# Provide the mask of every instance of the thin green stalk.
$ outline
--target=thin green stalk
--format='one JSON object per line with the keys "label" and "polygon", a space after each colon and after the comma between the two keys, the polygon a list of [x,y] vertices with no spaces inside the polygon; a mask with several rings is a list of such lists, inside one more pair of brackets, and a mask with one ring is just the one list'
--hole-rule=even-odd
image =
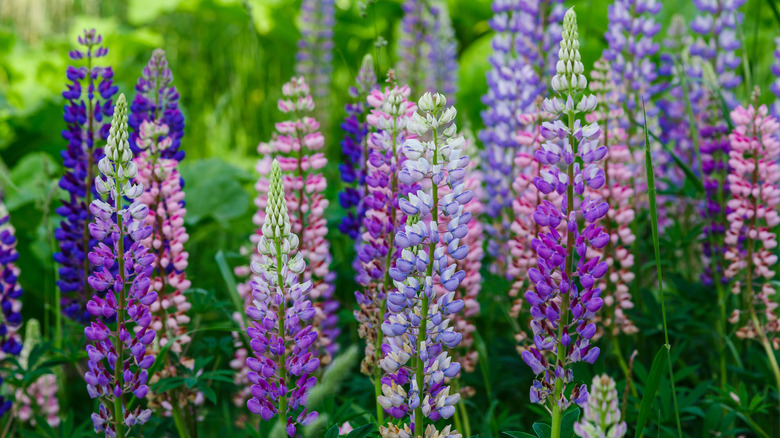
{"label": "thin green stalk", "polygon": [[[277,310],[278,326],[278,334],[283,340],[285,335],[285,328],[284,324],[286,309],[286,303],[284,287],[284,279],[282,275],[283,257],[282,259],[281,239],[275,239],[277,266],[277,278],[278,286],[282,294],[282,298]],[[281,427],[283,431],[286,430],[287,412],[287,392],[279,397],[279,411],[278,413]],[[284,379],[286,372],[286,347],[279,356],[277,366],[279,370],[280,379]]]}
{"label": "thin green stalk", "polygon": [[[115,347],[118,357],[114,367],[114,379],[118,386],[122,380],[122,373],[124,365],[124,347],[120,338],[120,333],[125,324],[125,300],[126,286],[124,252],[124,239],[123,220],[122,215],[118,213],[121,209],[122,193],[121,189],[123,182],[116,176],[115,183],[117,195],[115,201],[115,206],[117,213],[117,226],[120,231],[120,236],[117,243],[118,247],[117,255],[118,269],[122,285],[122,290],[118,294],[117,324],[116,335],[116,343]],[[114,397],[114,416],[117,438],[124,438],[125,434],[123,415],[123,393]]]}
{"label": "thin green stalk", "polygon": [[[671,345],[669,340],[665,304],[659,244],[656,195],[652,158],[650,151],[647,133],[647,122],[645,113],[644,117],[645,131],[646,171],[649,200],[651,227],[660,297],[665,344],[667,352],[667,363],[669,372],[676,423],[679,438],[682,438],[681,425],[675,385],[675,381],[671,357]],[[686,103],[690,110],[690,101],[686,95]],[[643,113],[645,112],[643,101]]]}

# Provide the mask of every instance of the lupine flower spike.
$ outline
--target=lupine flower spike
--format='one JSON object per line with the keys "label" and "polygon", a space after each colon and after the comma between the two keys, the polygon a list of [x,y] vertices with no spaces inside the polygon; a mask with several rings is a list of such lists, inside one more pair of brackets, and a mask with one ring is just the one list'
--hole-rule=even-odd
{"label": "lupine flower spike", "polygon": [[331,77],[333,69],[333,31],[335,23],[335,0],[303,0],[301,4],[301,37],[298,43],[298,52],[296,56],[295,72],[299,76],[305,77],[309,81],[318,111],[318,119],[322,120],[327,118],[328,111],[331,107],[329,101]]}
{"label": "lupine flower spike", "polygon": [[[183,117],[178,107],[179,94],[172,84],[173,78],[163,51],[157,48],[136,85],[137,94],[131,106],[129,125],[133,128],[130,145],[137,153],[134,160],[139,172],[134,181],[144,186],[144,191],[139,200],[150,208],[145,223],[152,227],[153,233],[141,243],[156,255],[151,278],[152,288],[160,294],[159,299],[150,306],[153,316],[152,327],[159,335],[149,351],[155,354],[169,342],[173,342],[166,355],[167,361],[152,378],[152,382],[162,378],[177,376],[184,369],[194,367],[194,361],[183,355],[190,343],[187,325],[190,320],[188,313],[191,306],[185,295],[191,284],[185,273],[189,255],[183,248],[189,238],[184,223],[186,213],[182,179],[178,171],[179,160],[184,157],[184,151],[179,149],[184,127]],[[151,394],[150,406],[162,406],[165,413],[176,412],[189,403],[201,404],[204,396],[196,391],[189,391],[182,388],[160,394]]]}
{"label": "lupine flower spike", "polygon": [[[48,425],[54,428],[58,427],[60,423],[59,412],[59,403],[57,397],[58,384],[55,374],[44,374],[28,385],[24,391],[20,388],[16,389],[15,396],[19,405],[17,414],[20,421],[28,423],[32,426],[36,425],[36,415],[45,419]],[[30,352],[42,341],[40,323],[33,318],[25,322],[25,331],[24,346],[19,358],[20,366],[24,369],[28,369]]]}
{"label": "lupine flower spike", "polygon": [[[128,108],[124,95],[120,93],[114,112],[104,157],[98,164],[101,175],[95,178],[95,186],[99,195],[106,196],[107,202],[96,198],[89,207],[96,221],[88,226],[92,238],[99,242],[87,256],[95,270],[88,279],[90,286],[98,293],[87,304],[87,309],[95,320],[83,331],[91,344],[86,347],[89,360],[85,377],[90,398],[100,398],[99,412],[92,414],[95,431],[109,437],[125,437],[126,431],[149,420],[152,411],[138,406],[131,411],[126,405],[130,395],[142,400],[148,392],[148,370],[154,363],[156,357],[146,352],[155,338],[150,307],[157,299],[157,292],[150,288],[155,256],[140,243],[152,235],[152,227],[144,225],[149,208],[138,199],[143,192],[144,186],[131,182],[138,172],[130,146],[127,120]],[[123,198],[132,202],[128,207],[123,207]],[[109,328],[106,321],[116,321],[113,328]]]}
{"label": "lupine flower spike", "polygon": [[[599,145],[600,131],[597,122],[583,126],[578,114],[585,115],[597,107],[596,96],[582,94],[588,85],[580,57],[576,15],[572,7],[565,14],[556,75],[551,82],[552,88],[560,96],[544,100],[543,109],[559,118],[553,122],[543,122],[540,132],[546,141],[534,156],[542,167],[541,176],[534,178],[534,184],[542,194],[556,193],[563,198],[560,208],[546,200],[534,211],[533,218],[540,227],[538,238],[533,240],[532,246],[538,255],[538,267],[530,269],[528,275],[534,289],[525,293],[525,301],[531,305],[531,323],[534,345],[522,353],[522,357],[537,377],[530,389],[531,402],[546,404],[552,415],[552,437],[560,436],[562,414],[573,402],[583,406],[587,399],[587,385],[575,385],[567,399],[566,388],[574,378],[571,364],[581,361],[593,364],[598,357],[600,349],[589,342],[597,331],[593,319],[602,306],[601,291],[596,282],[606,274],[608,264],[588,254],[589,248],[602,249],[609,241],[609,236],[597,223],[608,213],[609,205],[585,189],[599,190],[605,182],[604,172],[596,165],[607,154],[607,147]],[[579,220],[584,221],[584,229],[580,229]]]}
{"label": "lupine flower spike", "polygon": [[574,424],[574,431],[577,436],[583,438],[622,438],[627,433],[627,425],[625,421],[621,421],[621,414],[619,406],[616,384],[613,378],[607,375],[593,377],[587,403],[584,408],[584,416],[579,422]]}
{"label": "lupine flower spike", "polygon": [[[2,194],[0,194],[0,302],[2,302],[2,316],[0,316],[0,360],[10,356],[17,356],[21,353],[23,346],[19,335],[17,331],[22,322],[21,309],[22,304],[20,298],[24,292],[18,283],[20,271],[16,264],[19,255],[16,249],[17,242],[14,229],[10,223],[10,217],[2,200]],[[0,418],[12,408],[12,400],[0,396]],[[3,376],[0,376],[0,387],[3,383]]]}
{"label": "lupine flower spike", "polygon": [[77,39],[84,49],[70,51],[69,55],[72,60],[81,61],[89,67],[68,67],[67,76],[70,83],[62,96],[67,100],[64,117],[68,128],[61,133],[69,145],[62,151],[63,163],[66,170],[58,184],[67,194],[57,212],[62,218],[59,228],[54,233],[61,250],[53,256],[59,265],[57,285],[64,295],[61,300],[62,312],[68,317],[86,325],[91,318],[84,306],[90,295],[87,280],[90,270],[86,257],[96,242],[91,239],[87,227],[91,219],[89,205],[95,197],[93,181],[97,173],[96,165],[103,156],[102,142],[109,136],[109,122],[105,119],[113,115],[113,97],[118,89],[113,84],[113,70],[109,67],[96,66],[95,61],[107,55],[108,49],[101,45],[102,37],[94,29],[86,31]]}
{"label": "lupine flower spike", "polygon": [[[444,95],[426,93],[418,102],[419,112],[414,115],[407,128],[421,138],[431,138],[424,141],[414,138],[406,141],[402,149],[406,159],[398,181],[408,185],[420,184],[422,188],[399,201],[399,207],[408,217],[406,224],[395,236],[395,242],[403,251],[389,272],[397,290],[388,293],[387,300],[388,315],[382,325],[385,341],[382,347],[384,357],[379,364],[387,374],[381,381],[383,394],[377,399],[387,413],[396,418],[404,418],[411,413],[410,424],[380,426],[382,437],[409,436],[431,436],[462,437],[448,426],[440,433],[432,423],[442,418],[449,419],[455,412],[455,405],[460,399],[460,394],[452,390],[448,383],[459,374],[461,365],[452,359],[447,350],[457,347],[463,337],[450,326],[450,316],[462,310],[464,302],[455,298],[455,292],[466,274],[449,261],[460,261],[468,256],[468,246],[462,243],[468,232],[468,225],[473,215],[463,210],[474,196],[464,184],[469,158],[462,153],[465,142],[457,133],[454,121],[456,110],[447,106]],[[439,232],[441,222],[447,222],[446,233]],[[446,291],[437,298],[435,291],[441,287]]]}
{"label": "lupine flower spike", "polygon": [[[307,395],[316,383],[316,378],[310,375],[318,368],[320,362],[315,353],[314,345],[318,335],[310,324],[316,312],[308,297],[312,287],[312,280],[299,281],[307,266],[301,252],[297,252],[299,241],[298,236],[292,232],[292,226],[288,215],[280,165],[275,159],[270,170],[268,195],[263,233],[258,244],[261,261],[253,261],[251,269],[256,275],[252,281],[253,305],[247,309],[247,314],[252,321],[247,329],[253,355],[246,359],[252,397],[246,405],[253,414],[259,414],[264,421],[270,421],[277,413],[283,429],[291,438],[296,435],[296,426],[309,424],[317,418],[317,412],[307,410]],[[295,251],[295,257],[289,257]]]}
{"label": "lupine flower spike", "polygon": [[771,69],[774,80],[770,86],[770,88],[776,99],[769,109],[772,116],[776,118],[780,117],[780,37],[775,38],[774,62],[772,65]]}
{"label": "lupine flower spike", "polygon": [[[741,339],[754,339],[760,342],[764,348],[775,376],[777,386],[780,391],[780,372],[774,350],[780,349],[780,325],[777,312],[776,292],[772,280],[775,276],[777,237],[775,230],[780,221],[777,208],[780,203],[780,167],[776,159],[780,153],[780,141],[775,137],[780,125],[776,119],[768,114],[767,106],[754,104],[745,108],[741,106],[730,113],[735,127],[730,136],[731,146],[728,181],[731,188],[731,199],[727,202],[730,209],[728,217],[729,228],[724,239],[728,249],[724,258],[730,263],[725,273],[732,281],[732,292],[742,297],[743,308],[734,310],[729,321],[738,326],[737,337]],[[758,101],[757,90],[753,100]]]}

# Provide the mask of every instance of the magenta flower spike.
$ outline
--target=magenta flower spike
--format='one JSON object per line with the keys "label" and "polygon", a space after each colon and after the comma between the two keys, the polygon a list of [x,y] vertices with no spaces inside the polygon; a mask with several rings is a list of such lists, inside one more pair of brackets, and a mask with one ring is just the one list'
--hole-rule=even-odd
{"label": "magenta flower spike", "polygon": [[[104,158],[97,164],[101,174],[94,180],[97,193],[107,197],[107,202],[96,198],[89,208],[96,219],[89,227],[92,237],[99,242],[87,256],[94,269],[88,280],[90,285],[97,293],[87,304],[87,309],[94,319],[84,332],[90,343],[86,348],[89,359],[85,376],[89,397],[101,399],[99,412],[91,414],[95,431],[109,437],[125,438],[127,431],[146,422],[151,417],[151,410],[138,407],[130,411],[126,405],[131,395],[142,400],[148,393],[148,370],[156,359],[147,350],[157,336],[152,326],[152,315],[149,307],[157,300],[157,292],[151,289],[151,279],[155,257],[140,243],[152,234],[152,228],[144,224],[149,208],[138,199],[143,192],[143,186],[131,182],[138,172],[129,143],[127,117],[128,109],[124,94],[120,94],[115,107]],[[123,206],[123,198],[133,202],[128,206]]]}
{"label": "magenta flower spike", "polygon": [[274,159],[269,177],[269,189],[263,233],[258,244],[261,262],[253,261],[251,270],[256,275],[252,281],[253,305],[247,308],[247,314],[251,321],[247,329],[253,355],[246,359],[252,398],[247,403],[248,409],[254,414],[259,414],[264,421],[269,421],[278,414],[282,428],[290,438],[296,436],[297,426],[309,424],[317,418],[317,412],[307,410],[307,394],[316,384],[316,378],[312,376],[320,364],[315,352],[315,344],[318,334],[309,323],[317,314],[308,297],[312,289],[312,281],[299,282],[307,265],[300,251],[290,258],[290,254],[298,248],[299,240],[296,234],[292,233],[292,227],[287,211],[281,169],[278,161]]}
{"label": "magenta flower spike", "polygon": [[590,249],[603,249],[610,237],[598,223],[609,211],[609,205],[590,191],[599,189],[605,184],[605,174],[598,164],[607,154],[607,147],[600,145],[601,132],[597,123],[583,124],[577,115],[592,112],[597,106],[596,96],[584,94],[587,84],[580,56],[576,15],[572,7],[565,15],[556,74],[550,82],[558,96],[544,101],[541,107],[558,119],[542,123],[540,131],[545,140],[534,156],[541,168],[540,176],[533,178],[533,185],[545,196],[554,193],[561,198],[560,207],[546,199],[538,206],[532,217],[540,229],[531,244],[538,256],[537,267],[528,270],[528,277],[533,288],[525,293],[525,301],[529,304],[534,345],[522,353],[523,359],[537,376],[529,390],[532,403],[545,404],[552,414],[552,436],[560,436],[562,414],[573,402],[583,406],[587,398],[587,385],[575,385],[567,398],[566,386],[574,380],[571,364],[582,361],[593,364],[599,356],[599,348],[591,344],[591,340],[596,333],[596,325],[593,320],[603,304],[601,296],[602,291],[597,282],[607,273],[608,265],[597,256],[588,253]]}

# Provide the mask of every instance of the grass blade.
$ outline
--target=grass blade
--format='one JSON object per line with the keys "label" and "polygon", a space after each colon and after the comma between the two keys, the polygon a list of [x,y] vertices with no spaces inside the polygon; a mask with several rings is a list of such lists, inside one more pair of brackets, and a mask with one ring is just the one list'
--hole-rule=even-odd
{"label": "grass blade", "polygon": [[664,352],[667,348],[663,345],[656,355],[652,364],[651,368],[640,405],[637,423],[635,430],[635,438],[642,436],[642,433],[651,413],[652,406],[659,386],[661,376],[664,371]]}

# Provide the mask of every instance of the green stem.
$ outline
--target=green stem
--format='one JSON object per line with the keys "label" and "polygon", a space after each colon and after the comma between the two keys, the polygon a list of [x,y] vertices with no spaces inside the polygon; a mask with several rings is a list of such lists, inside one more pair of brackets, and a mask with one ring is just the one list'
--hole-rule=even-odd
{"label": "green stem", "polygon": [[172,400],[172,414],[176,428],[180,438],[189,438],[190,435],[183,417],[181,406],[179,405],[178,400]]}
{"label": "green stem", "polygon": [[[285,336],[285,328],[284,324],[286,309],[286,300],[284,286],[284,279],[282,275],[283,257],[282,259],[281,239],[275,239],[277,266],[277,280],[279,289],[282,295],[277,311],[278,325],[278,334],[284,342]],[[279,418],[282,431],[286,430],[287,412],[288,403],[286,391],[279,399]],[[279,371],[280,384],[286,376],[286,342],[285,347],[279,357],[277,366]]]}
{"label": "green stem", "polygon": [[[117,226],[119,231],[118,248],[117,252],[118,270],[120,277],[122,286],[122,290],[116,291],[118,296],[116,343],[115,348],[118,358],[114,367],[114,374],[115,384],[121,386],[124,363],[124,348],[120,335],[125,325],[125,285],[126,287],[124,252],[124,239],[123,220],[121,212],[122,186],[124,182],[118,176],[115,180],[115,188],[117,195],[115,201],[115,208],[117,212]],[[114,396],[114,418],[117,435],[117,438],[124,438],[125,434],[123,416],[123,393],[118,397]]]}

